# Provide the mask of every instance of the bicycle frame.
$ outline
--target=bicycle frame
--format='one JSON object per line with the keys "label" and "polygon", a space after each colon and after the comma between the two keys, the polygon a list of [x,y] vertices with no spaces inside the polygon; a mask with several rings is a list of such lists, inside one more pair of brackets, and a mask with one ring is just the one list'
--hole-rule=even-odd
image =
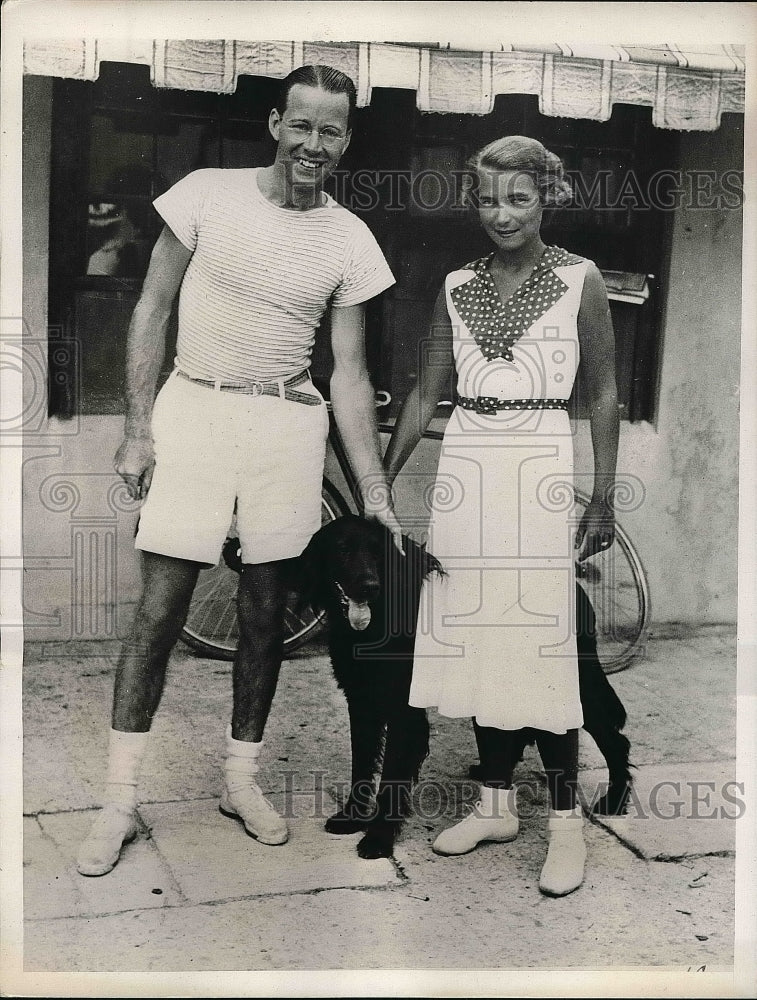
{"label": "bicycle frame", "polygon": [[[341,471],[350,494],[361,516],[365,513],[357,478],[352,469],[343,440],[338,428],[331,403],[327,402],[329,418],[329,431],[328,440]],[[428,429],[422,434],[423,438],[433,440],[443,441],[443,432]],[[385,422],[379,422],[377,425],[379,433],[391,434],[394,429],[393,425]]]}

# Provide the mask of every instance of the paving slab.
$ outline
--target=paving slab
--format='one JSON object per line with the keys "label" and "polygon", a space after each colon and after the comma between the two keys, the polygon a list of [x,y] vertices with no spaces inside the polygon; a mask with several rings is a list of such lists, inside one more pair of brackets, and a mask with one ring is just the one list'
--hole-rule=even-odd
{"label": "paving slab", "polygon": [[27,920],[44,919],[83,915],[89,912],[76,886],[74,878],[82,878],[72,872],[69,864],[52,839],[44,833],[37,819],[33,817],[25,817],[23,824],[23,895],[24,916]]}
{"label": "paving slab", "polygon": [[[155,845],[169,867],[184,896],[193,903],[346,887],[371,887],[395,884],[400,878],[394,865],[387,858],[365,861],[359,858],[355,849],[360,835],[340,836],[327,834],[323,828],[323,813],[308,796],[296,796],[285,801],[283,796],[271,795],[271,801],[280,812],[288,814],[290,837],[286,844],[274,846],[260,844],[246,834],[241,822],[221,815],[216,799],[210,800],[142,806],[140,812],[150,827]],[[336,810],[330,802],[325,815]]]}
{"label": "paving slab", "polygon": [[717,629],[686,629],[686,636],[673,639],[653,638],[647,643],[644,656],[634,660],[626,670],[610,675],[609,680],[624,703],[628,714],[626,733],[632,744],[631,759],[637,764],[655,764],[667,760],[684,759],[712,760],[735,757],[736,748],[736,632],[732,627]]}
{"label": "paving slab", "polygon": [[73,729],[69,734],[51,732],[47,735],[24,735],[23,764],[24,784],[23,788],[24,812],[30,814],[75,809],[86,809],[99,806],[102,775],[94,775],[91,761],[87,761],[82,751],[82,743],[87,743],[87,736]]}
{"label": "paving slab", "polygon": [[182,897],[170,870],[146,831],[142,830],[134,841],[123,848],[121,860],[114,870],[102,877],[84,877],[75,870],[75,859],[79,844],[86,835],[97,810],[38,816],[38,821],[42,830],[57,847],[61,860],[60,874],[73,880],[87,914],[91,916],[136,909],[160,908],[177,905],[182,902]]}
{"label": "paving slab", "polygon": [[159,711],[154,721],[140,773],[139,792],[140,802],[203,798],[220,794],[223,738],[223,733],[213,734],[197,729],[181,710]]}
{"label": "paving slab", "polygon": [[[452,928],[474,928],[489,945],[489,954],[463,947],[467,962],[481,961],[481,967],[546,968],[610,968],[711,963],[729,964],[733,959],[733,927],[734,858],[717,856],[666,863],[641,859],[601,826],[587,823],[585,834],[588,852],[585,881],[579,891],[561,899],[545,898],[538,890],[538,877],[547,851],[545,814],[538,796],[522,821],[518,838],[510,844],[487,844],[460,858],[442,858],[431,853],[431,842],[448,821],[427,823],[414,816],[394,853],[410,880],[410,893],[427,902],[429,921],[440,930],[439,912]],[[418,941],[418,930],[406,938]],[[451,954],[456,954],[449,934]]]}
{"label": "paving slab", "polygon": [[[318,642],[285,661],[266,736],[261,781],[277,804],[293,806],[292,840],[282,847],[259,846],[217,810],[225,727],[231,707],[231,665],[203,659],[178,646],[169,666],[169,679],[140,787],[140,814],[146,826],[113,873],[87,880],[74,871],[73,856],[94,815],[102,781],[116,645],[82,643],[40,648],[25,664],[26,807],[41,814],[27,819],[25,966],[28,970],[146,972],[367,969],[508,970],[688,968],[727,966],[733,961],[734,878],[733,821],[695,819],[689,812],[620,836],[609,825],[587,824],[587,878],[578,893],[551,901],[538,892],[538,877],[546,851],[546,788],[538,754],[529,748],[515,778],[528,786],[519,837],[512,845],[486,844],[464,858],[440,858],[430,850],[438,831],[461,816],[478,789],[466,774],[477,753],[469,720],[446,719],[430,711],[431,751],[423,770],[414,812],[395,848],[395,861],[363,862],[354,851],[359,837],[329,837],[321,827],[350,772],[347,708]],[[735,644],[732,630],[650,641],[646,659],[610,679],[630,713],[628,727],[641,803],[660,781],[709,782],[732,780],[735,736]],[[581,734],[582,783],[605,780],[603,763],[590,738]],[[699,812],[705,815],[721,803],[702,785]],[[307,796],[315,782],[325,797],[320,805]],[[660,808],[672,807],[671,799],[659,794]],[[296,792],[288,801],[281,788]]]}
{"label": "paving slab", "polygon": [[700,891],[687,888],[700,869],[638,860],[616,844],[600,849],[599,840],[611,836],[594,827],[590,835],[591,869],[582,890],[557,901],[540,895],[533,881],[521,881],[505,859],[528,856],[509,845],[497,845],[462,859],[435,859],[423,879],[383,889],[342,889],[109,915],[93,920],[76,919],[29,921],[26,928],[25,969],[57,971],[148,972],[239,970],[417,969],[436,970],[659,969],[732,963],[732,859],[708,858],[708,876]]}
{"label": "paving slab", "polygon": [[[735,785],[736,761],[719,761],[639,767],[634,773],[634,789],[626,817],[595,817],[594,821],[611,831],[619,840],[644,858],[663,861],[731,852],[735,852],[735,820],[743,812],[743,796]],[[596,771],[582,774],[581,779],[591,801],[593,794],[590,782],[604,780],[604,775]]]}

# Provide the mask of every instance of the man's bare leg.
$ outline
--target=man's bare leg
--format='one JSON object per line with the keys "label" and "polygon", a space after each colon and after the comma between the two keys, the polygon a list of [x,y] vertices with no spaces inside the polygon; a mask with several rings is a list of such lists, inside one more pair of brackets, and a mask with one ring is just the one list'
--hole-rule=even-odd
{"label": "man's bare leg", "polygon": [[285,605],[287,592],[284,576],[285,562],[270,562],[259,564],[246,564],[240,579],[238,594],[238,612],[240,631],[240,641],[233,669],[234,701],[232,723],[227,732],[227,753],[225,767],[225,787],[219,808],[226,815],[242,819],[247,833],[266,844],[281,844],[287,840],[288,833],[285,821],[264,797],[255,779],[264,730],[277,685],[283,654],[283,634]]}
{"label": "man's bare leg", "polygon": [[77,867],[81,874],[94,876],[108,873],[118,861],[121,847],[135,836],[137,830],[135,813],[138,772],[147,744],[148,733],[163,691],[168,660],[185,620],[201,564],[147,552],[143,556],[143,590],[129,636],[123,643],[115,680],[108,768],[103,808],[78,852]]}
{"label": "man's bare leg", "polygon": [[203,567],[200,563],[144,552],[143,557],[143,591],[129,636],[122,647],[116,675],[112,715],[112,729],[128,732],[148,732],[162,695],[168,659],[184,625],[199,571]]}

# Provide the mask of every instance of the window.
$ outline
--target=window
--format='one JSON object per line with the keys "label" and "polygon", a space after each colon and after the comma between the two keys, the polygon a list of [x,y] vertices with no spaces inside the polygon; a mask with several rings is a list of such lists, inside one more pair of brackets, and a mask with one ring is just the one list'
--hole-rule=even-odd
{"label": "window", "polygon": [[[652,127],[650,108],[615,106],[609,123],[548,118],[539,114],[536,96],[499,96],[489,116],[421,114],[416,108],[414,91],[376,88],[370,107],[357,110],[351,143],[331,188],[336,198],[364,219],[378,240],[398,281],[395,287],[370,304],[367,311],[368,359],[376,388],[389,389],[395,414],[417,376],[419,342],[425,335],[432,305],[446,272],[490,250],[486,238],[445,196],[437,206],[434,176],[455,175],[472,152],[504,133],[536,136],[562,157],[583,192],[604,194],[610,206],[590,203],[545,214],[545,240],[594,259],[607,277],[617,341],[617,370],[623,417],[633,420],[652,418],[656,391],[658,330],[669,214],[649,207],[635,208],[632,196],[622,197],[629,176],[643,187],[655,171],[675,163],[677,136]],[[50,326],[60,334],[50,339],[50,412],[56,414],[123,412],[126,331],[162,221],[150,202],[189,171],[203,167],[240,167],[271,163],[276,149],[266,126],[279,81],[242,76],[233,95],[158,90],[150,84],[148,66],[103,63],[96,83],[56,80],[54,92],[50,249]],[[313,373],[323,379],[331,372],[326,317],[314,351]],[[172,368],[176,318],[170,327],[163,375]],[[586,416],[580,384],[573,397],[573,415]],[[420,176],[425,207],[417,204],[412,185]]]}
{"label": "window", "polygon": [[[153,199],[192,170],[217,166],[252,166],[272,160],[274,145],[266,125],[277,81],[243,79],[235,95],[192,94],[158,90],[150,84],[148,67],[105,63],[96,84],[56,79],[54,93],[50,253],[50,325],[61,333],[49,342],[50,412],[57,415],[123,413],[126,331],[163,221],[152,206]],[[176,331],[175,311],[169,329],[163,378],[172,368]]]}

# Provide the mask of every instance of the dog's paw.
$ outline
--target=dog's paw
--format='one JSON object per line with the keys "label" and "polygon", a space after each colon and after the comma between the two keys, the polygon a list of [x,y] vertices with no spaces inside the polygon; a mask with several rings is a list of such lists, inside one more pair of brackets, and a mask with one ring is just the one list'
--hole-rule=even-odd
{"label": "dog's paw", "polygon": [[362,839],[357,846],[357,853],[363,859],[391,858],[393,851],[393,839],[375,835],[369,832]]}
{"label": "dog's paw", "polygon": [[350,813],[341,810],[326,820],[325,827],[326,831],[333,834],[344,835],[364,831],[369,821],[369,817],[363,817],[358,814]]}

